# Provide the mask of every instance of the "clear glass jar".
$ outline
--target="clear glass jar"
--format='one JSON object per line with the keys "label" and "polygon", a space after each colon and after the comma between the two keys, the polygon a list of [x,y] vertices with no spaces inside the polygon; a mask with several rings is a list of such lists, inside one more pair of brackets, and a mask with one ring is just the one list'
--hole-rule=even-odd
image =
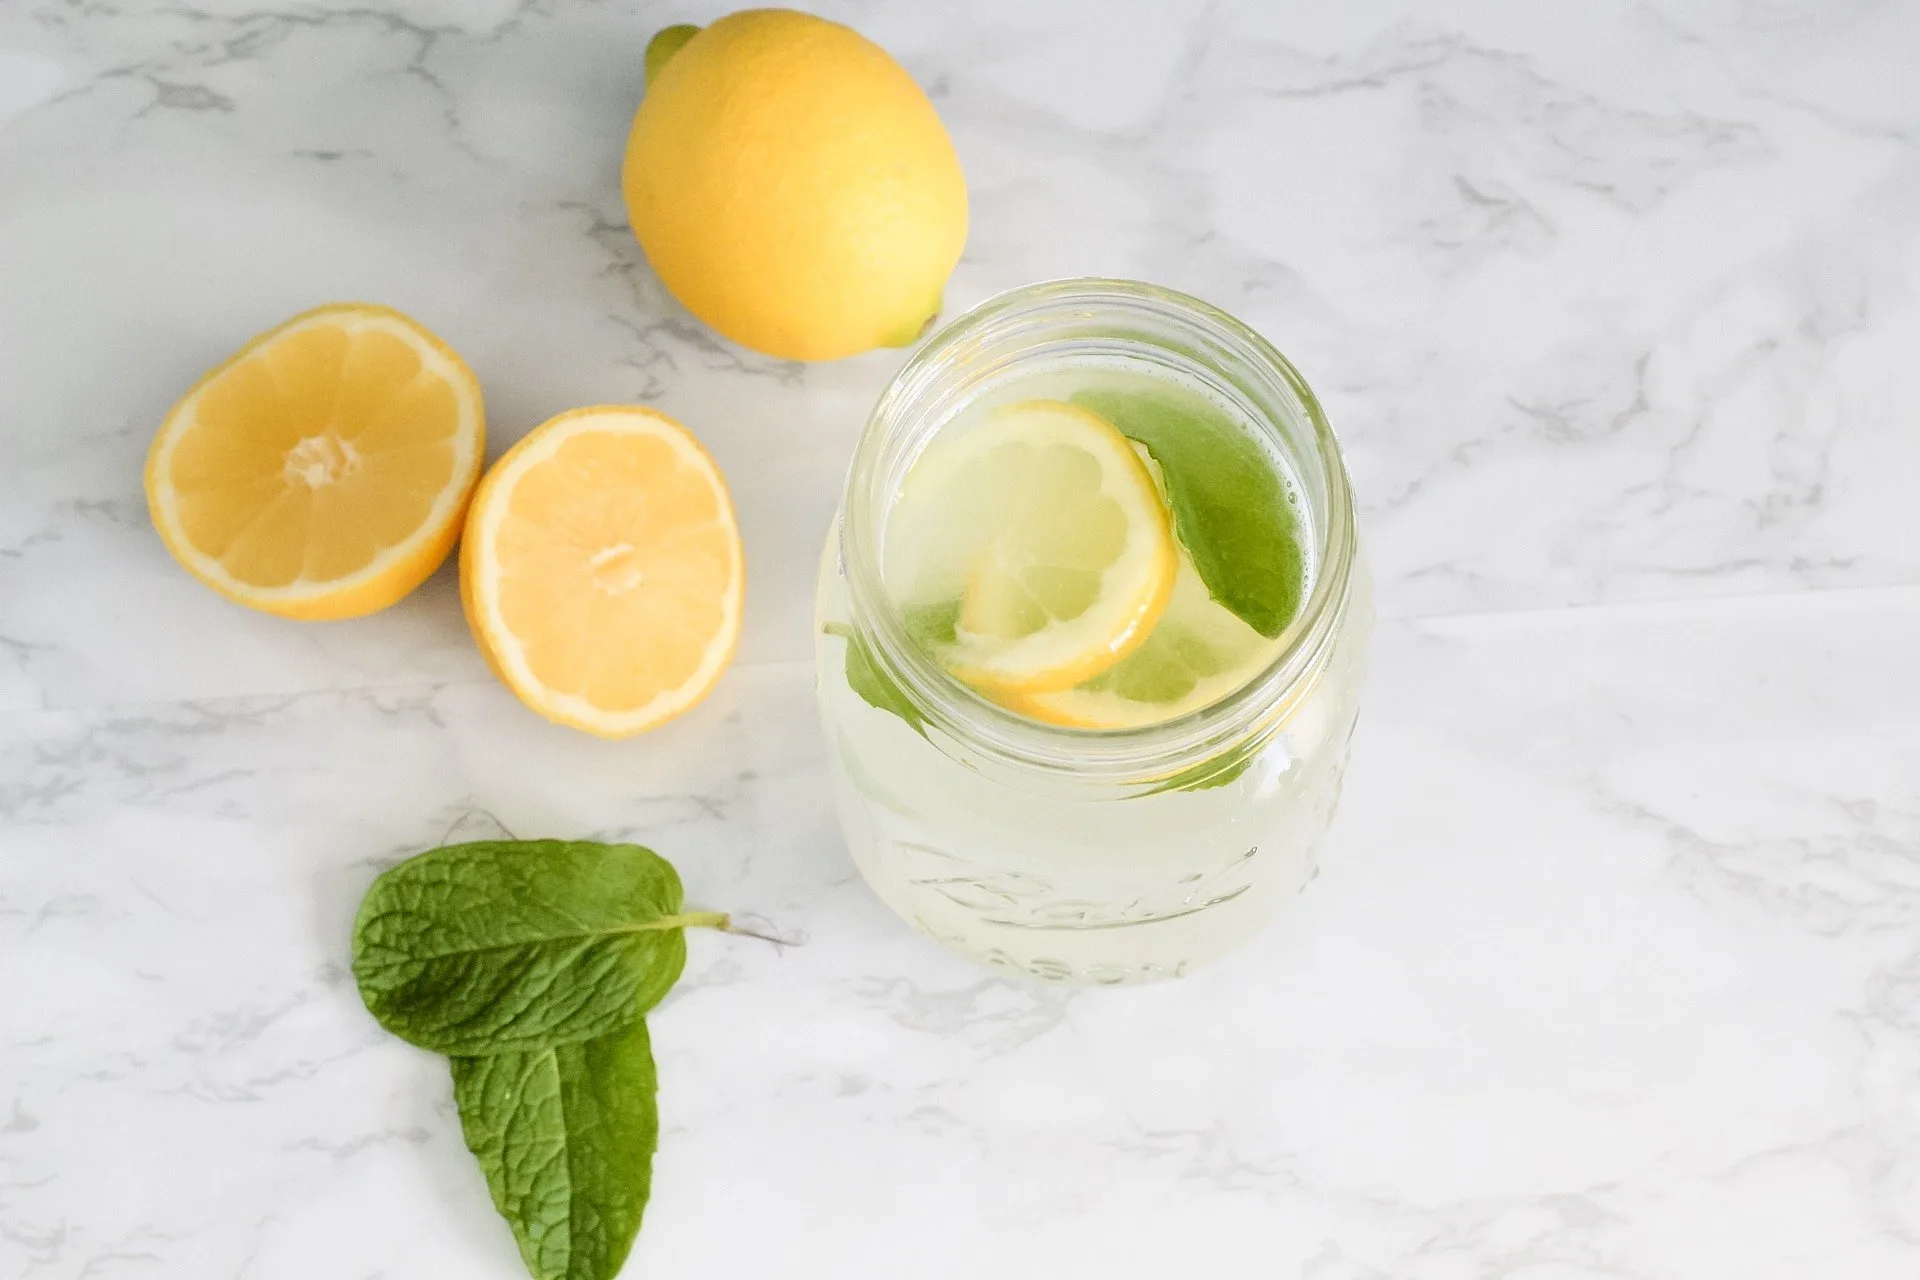
{"label": "clear glass jar", "polygon": [[[1100,985],[1177,976],[1247,939],[1307,883],[1340,792],[1372,613],[1345,468],[1324,415],[1299,373],[1263,339],[1222,311],[1184,295],[1131,281],[1069,280],[1013,290],[963,316],[922,346],[879,400],[855,455],[842,505],[822,559],[817,605],[817,681],[838,813],[852,857],[881,899],[923,932],[973,959],[1047,980]],[[1008,713],[949,676],[910,640],[881,580],[881,548],[891,501],[918,452],[962,407],[1008,382],[1118,359],[1163,370],[1240,409],[1294,474],[1313,565],[1303,604],[1262,673],[1220,701],[1180,718],[1141,728],[1095,731],[1054,728]]]}

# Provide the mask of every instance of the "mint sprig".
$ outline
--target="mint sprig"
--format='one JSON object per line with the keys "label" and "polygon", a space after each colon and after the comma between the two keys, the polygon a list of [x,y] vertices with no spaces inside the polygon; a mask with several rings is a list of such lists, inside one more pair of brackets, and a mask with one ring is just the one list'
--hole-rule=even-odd
{"label": "mint sprig", "polygon": [[1272,462],[1259,445],[1222,412],[1194,394],[1168,388],[1149,391],[1084,390],[1069,397],[1145,447],[1162,472],[1176,533],[1213,598],[1269,640],[1278,636],[1298,611],[1306,579],[1299,519]]}
{"label": "mint sprig", "polygon": [[353,969],[363,1000],[380,1025],[404,1040],[449,1056],[463,1134],[535,1280],[613,1280],[631,1248],[649,1195],[652,1157],[657,1143],[656,1077],[644,1015],[663,999],[685,966],[687,927],[731,928],[723,913],[684,912],[681,881],[671,864],[638,844],[514,840],[449,845],[418,855],[378,876],[361,904],[353,936]]}
{"label": "mint sprig", "polygon": [[653,1007],[677,979],[685,962],[685,925],[725,926],[724,915],[681,916],[683,889],[673,866],[640,845],[550,841],[481,841],[435,849],[394,867],[376,881],[361,904],[354,935],[354,972],[367,1008],[385,1028],[420,1047],[452,1056],[535,1049],[596,1037],[620,1029]]}
{"label": "mint sprig", "polygon": [[923,737],[926,732],[925,719],[918,708],[880,664],[859,632],[848,625],[830,622],[823,626],[824,633],[844,639],[846,646],[843,667],[844,677],[850,689],[871,707],[896,716]]}
{"label": "mint sprig", "polygon": [[592,1040],[541,1049],[452,1059],[454,1093],[465,1141],[480,1163],[497,1210],[510,1223],[528,1272],[542,1280],[603,1280],[618,1273],[635,1240],[650,1192],[651,1163],[658,1136],[655,1068],[645,1019],[636,1019],[626,1028]]}

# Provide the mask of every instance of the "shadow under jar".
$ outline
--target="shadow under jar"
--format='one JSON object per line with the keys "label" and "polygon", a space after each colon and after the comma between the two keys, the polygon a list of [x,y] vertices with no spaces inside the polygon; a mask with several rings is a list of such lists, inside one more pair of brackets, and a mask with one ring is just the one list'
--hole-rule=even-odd
{"label": "shadow under jar", "polygon": [[[1174,977],[1246,940],[1306,884],[1339,796],[1373,614],[1344,463],[1322,411],[1297,371],[1264,340],[1226,313],[1182,294],[1130,281],[1073,280],[1024,287],[991,300],[943,329],[909,361],[879,401],[856,452],[840,512],[823,556],[817,601],[817,685],[839,817],[854,861],[881,899],[925,934],[983,963],[1058,983],[1109,984]],[[1305,560],[1297,609],[1247,680],[1212,704],[1145,727],[1094,730],[1054,727],[1007,711],[950,675],[913,640],[882,575],[889,518],[908,473],[929,442],[974,407],[1116,377],[1161,381],[1207,397],[1253,437],[1285,483]]]}

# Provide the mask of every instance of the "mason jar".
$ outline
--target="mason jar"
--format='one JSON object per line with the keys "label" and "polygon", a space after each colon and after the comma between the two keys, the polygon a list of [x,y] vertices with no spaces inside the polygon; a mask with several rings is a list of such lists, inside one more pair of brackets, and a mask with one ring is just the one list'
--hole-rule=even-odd
{"label": "mason jar", "polygon": [[[998,296],[947,326],[914,354],[879,400],[861,439],[822,559],[817,601],[817,688],[838,815],[852,859],[883,902],[926,935],[986,965],[1062,983],[1109,984],[1175,977],[1247,940],[1313,877],[1316,851],[1338,804],[1373,615],[1344,462],[1324,414],[1299,372],[1261,336],[1217,308],[1175,292],[1135,282],[1086,279],[1039,284]],[[1034,376],[1110,367],[1115,360],[1161,372],[1234,408],[1290,476],[1309,564],[1300,606],[1273,646],[1271,661],[1228,696],[1177,718],[1136,728],[1094,730],[1052,727],[1004,710],[950,675],[910,638],[881,578],[892,501],[922,448],[967,405]]]}

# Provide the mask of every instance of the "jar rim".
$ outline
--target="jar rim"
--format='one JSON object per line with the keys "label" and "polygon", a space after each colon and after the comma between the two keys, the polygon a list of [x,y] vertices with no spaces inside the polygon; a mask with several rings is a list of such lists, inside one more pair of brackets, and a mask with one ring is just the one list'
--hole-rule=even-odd
{"label": "jar rim", "polygon": [[[1355,554],[1354,502],[1337,441],[1320,405],[1298,370],[1264,338],[1220,308],[1174,290],[1131,280],[1076,278],[1026,285],[994,296],[943,327],[908,360],[877,401],[853,457],[838,532],[840,566],[848,584],[852,622],[879,663],[930,728],[941,731],[936,746],[972,768],[1018,784],[1022,778],[1155,788],[1175,778],[1196,786],[1216,761],[1222,771],[1279,728],[1326,666],[1348,606]],[[1176,717],[1142,727],[1085,730],[1045,725],[1000,707],[945,671],[912,640],[881,579],[880,531],[900,481],[932,437],[968,399],[966,372],[976,385],[993,377],[996,345],[1003,366],[1051,330],[1131,319],[1144,327],[1124,343],[1224,381],[1313,491],[1316,570],[1298,610],[1276,641],[1276,655],[1260,673],[1220,699]],[[1188,349],[1148,337],[1155,327],[1199,348],[1226,370],[1204,363]]]}

